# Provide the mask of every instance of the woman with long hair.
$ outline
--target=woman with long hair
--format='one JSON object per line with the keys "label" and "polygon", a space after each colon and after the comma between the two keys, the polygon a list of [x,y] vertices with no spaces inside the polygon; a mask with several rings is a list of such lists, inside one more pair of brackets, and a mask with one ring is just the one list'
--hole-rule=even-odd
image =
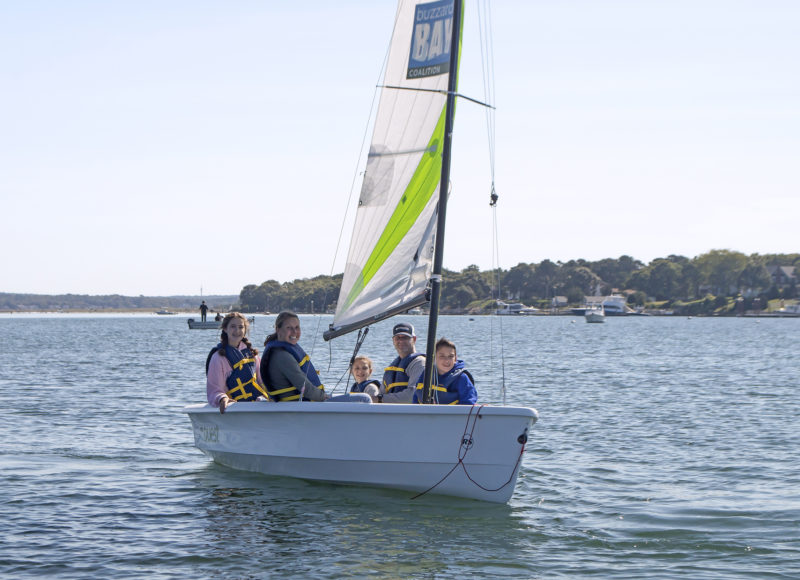
{"label": "woman with long hair", "polygon": [[310,358],[298,343],[301,335],[300,320],[294,312],[284,311],[279,314],[275,321],[275,332],[266,337],[264,354],[261,359],[261,375],[265,378],[270,398],[276,401],[296,401],[301,399],[311,401],[323,401],[328,398],[318,374]]}
{"label": "woman with long hair", "polygon": [[207,397],[209,404],[220,409],[223,414],[229,405],[238,401],[254,401],[260,398],[268,399],[267,391],[261,378],[260,361],[257,349],[253,348],[247,337],[249,325],[246,317],[237,311],[226,315],[221,322],[221,339],[209,359],[207,371]]}

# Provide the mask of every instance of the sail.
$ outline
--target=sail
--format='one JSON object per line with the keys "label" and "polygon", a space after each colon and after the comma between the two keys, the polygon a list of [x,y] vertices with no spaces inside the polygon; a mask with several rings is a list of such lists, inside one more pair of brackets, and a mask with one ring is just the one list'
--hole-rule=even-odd
{"label": "sail", "polygon": [[433,259],[436,230],[436,210],[439,196],[453,25],[453,0],[422,2],[401,0],[398,9],[348,256],[334,320],[325,338],[330,338],[424,303]]}

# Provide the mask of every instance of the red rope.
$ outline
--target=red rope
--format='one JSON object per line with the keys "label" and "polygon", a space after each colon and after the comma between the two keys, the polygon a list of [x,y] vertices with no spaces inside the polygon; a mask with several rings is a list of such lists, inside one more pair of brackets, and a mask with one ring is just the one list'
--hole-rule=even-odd
{"label": "red rope", "polygon": [[472,436],[474,432],[477,419],[480,418],[480,412],[485,405],[478,405],[478,409],[473,418],[473,411],[477,406],[473,405],[469,412],[459,448],[458,459],[457,463],[437,482],[429,488],[410,498],[414,500],[430,492],[443,482],[461,465],[468,480],[481,489],[488,492],[494,492],[504,488],[512,481],[522,458],[525,448],[525,443],[522,444],[517,460],[508,480],[497,488],[488,488],[481,485],[472,478],[466,468],[464,461],[471,445],[464,445],[468,441],[473,442]]}

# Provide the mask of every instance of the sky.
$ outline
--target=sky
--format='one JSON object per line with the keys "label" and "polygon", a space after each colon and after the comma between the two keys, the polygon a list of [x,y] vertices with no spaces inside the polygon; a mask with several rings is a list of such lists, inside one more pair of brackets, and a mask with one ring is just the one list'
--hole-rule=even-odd
{"label": "sky", "polygon": [[[364,160],[361,154],[397,4],[389,0],[223,1],[0,0],[0,292],[148,295],[238,294],[243,286],[273,279],[282,282],[343,271],[352,213]],[[461,100],[456,114],[444,266],[449,269],[511,267],[517,263],[630,256],[645,262],[672,254],[693,257],[717,248],[759,254],[800,252],[800,3],[795,0],[496,0],[489,5],[468,0],[459,92],[496,105],[490,134],[484,107]],[[485,95],[479,40],[491,14],[492,93]],[[487,202],[493,181],[500,200],[494,217]],[[498,245],[493,247],[495,216]]]}

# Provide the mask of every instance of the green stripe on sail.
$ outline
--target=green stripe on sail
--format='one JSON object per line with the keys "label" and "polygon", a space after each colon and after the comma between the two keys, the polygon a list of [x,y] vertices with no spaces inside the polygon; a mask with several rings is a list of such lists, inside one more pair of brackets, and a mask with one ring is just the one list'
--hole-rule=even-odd
{"label": "green stripe on sail", "polygon": [[427,147],[405,191],[368,259],[348,295],[345,304],[345,308],[349,307],[385,262],[413,226],[431,198],[439,183],[441,176],[442,157],[441,153],[444,134],[446,107],[444,107]]}

